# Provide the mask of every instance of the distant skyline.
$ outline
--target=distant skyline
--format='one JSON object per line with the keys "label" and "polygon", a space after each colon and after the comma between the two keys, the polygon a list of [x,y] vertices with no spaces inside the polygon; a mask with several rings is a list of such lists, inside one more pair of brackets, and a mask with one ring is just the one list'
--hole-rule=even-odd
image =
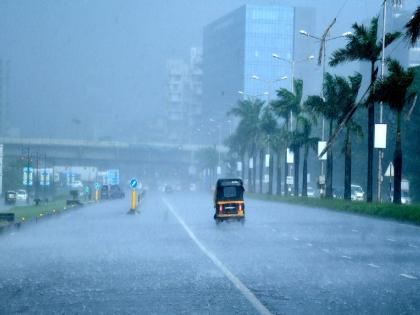
{"label": "distant skyline", "polygon": [[[165,62],[171,58],[188,58],[190,47],[202,45],[202,32],[204,25],[247,3],[313,6],[317,8],[317,29],[308,31],[319,33],[346,2],[332,33],[341,33],[348,30],[353,22],[362,21],[378,13],[383,0],[317,1],[302,0],[266,1],[244,1],[238,0],[222,1],[154,0],[142,1],[128,0],[124,1],[50,0],[37,1],[13,0],[3,0],[0,4],[0,60],[10,60],[10,84],[11,124],[22,130],[22,136],[47,136],[52,128],[58,136],[115,136],[119,138],[140,138],[146,122],[160,114],[164,109]],[[408,7],[414,7],[416,1],[406,1]],[[75,118],[80,120],[80,124],[73,124]]]}

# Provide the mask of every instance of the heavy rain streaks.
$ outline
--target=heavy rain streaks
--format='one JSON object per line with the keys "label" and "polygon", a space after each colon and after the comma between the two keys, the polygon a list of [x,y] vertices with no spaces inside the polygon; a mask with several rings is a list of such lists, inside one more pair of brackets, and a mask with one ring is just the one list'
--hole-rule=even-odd
{"label": "heavy rain streaks", "polygon": [[419,147],[416,140],[420,131],[420,7],[416,0],[233,0],[227,1],[191,0],[26,1],[0,0],[0,314],[420,314],[420,180]]}

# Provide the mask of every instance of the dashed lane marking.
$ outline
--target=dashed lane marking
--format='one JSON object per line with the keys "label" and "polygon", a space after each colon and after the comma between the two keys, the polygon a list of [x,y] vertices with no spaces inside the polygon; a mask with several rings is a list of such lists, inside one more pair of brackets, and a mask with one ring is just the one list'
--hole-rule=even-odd
{"label": "dashed lane marking", "polygon": [[296,241],[299,241],[299,238],[295,237],[292,238]]}
{"label": "dashed lane marking", "polygon": [[412,248],[417,248],[419,247],[413,244],[409,244],[408,246]]}
{"label": "dashed lane marking", "polygon": [[390,242],[396,242],[396,240],[391,238],[387,238],[386,240]]}
{"label": "dashed lane marking", "polygon": [[235,286],[253,306],[259,314],[270,315],[272,314],[245,285],[210,251],[205,247],[175,210],[173,206],[164,198],[161,198],[169,210],[175,217],[187,233],[191,239],[198,247],[221,271]]}
{"label": "dashed lane marking", "polygon": [[400,273],[400,276],[408,279],[415,280],[418,278],[414,276],[409,274],[402,273],[401,275]]}
{"label": "dashed lane marking", "polygon": [[352,229],[351,231],[355,233],[358,233],[360,231],[356,229]]}
{"label": "dashed lane marking", "polygon": [[342,258],[349,260],[351,260],[351,257],[346,255],[341,255]]}
{"label": "dashed lane marking", "polygon": [[312,247],[314,245],[311,243],[307,243],[307,247],[308,246]]}

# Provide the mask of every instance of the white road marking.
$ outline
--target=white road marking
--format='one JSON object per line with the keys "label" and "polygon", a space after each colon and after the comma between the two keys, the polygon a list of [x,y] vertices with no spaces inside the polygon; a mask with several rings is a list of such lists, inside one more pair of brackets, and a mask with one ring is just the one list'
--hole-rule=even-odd
{"label": "white road marking", "polygon": [[405,273],[399,275],[402,277],[404,277],[408,279],[415,280],[418,278],[414,276],[409,274],[403,274]]}
{"label": "white road marking", "polygon": [[351,257],[346,255],[342,255],[341,257],[345,259],[351,260]]}
{"label": "white road marking", "polygon": [[272,232],[276,232],[278,231],[274,228],[272,228]]}
{"label": "white road marking", "polygon": [[299,238],[295,237],[292,238],[296,241],[299,241]]}
{"label": "white road marking", "polygon": [[307,243],[307,247],[308,246],[312,247],[314,245],[311,243]]}
{"label": "white road marking", "polygon": [[418,248],[418,246],[411,244],[407,245],[412,248]]}
{"label": "white road marking", "polygon": [[386,240],[390,242],[396,242],[396,240],[391,238],[387,238]]}
{"label": "white road marking", "polygon": [[367,265],[373,268],[381,268],[379,266],[373,263],[370,263]]}
{"label": "white road marking", "polygon": [[259,314],[272,315],[272,314],[244,284],[210,251],[205,247],[175,210],[173,206],[164,198],[162,198],[169,210],[175,217],[187,233],[192,240],[198,247],[221,271],[235,286],[253,306],[257,310]]}
{"label": "white road marking", "polygon": [[327,249],[324,248],[320,250],[322,250],[322,251],[328,254],[331,252]]}
{"label": "white road marking", "polygon": [[352,229],[351,231],[356,233],[359,232],[357,229]]}

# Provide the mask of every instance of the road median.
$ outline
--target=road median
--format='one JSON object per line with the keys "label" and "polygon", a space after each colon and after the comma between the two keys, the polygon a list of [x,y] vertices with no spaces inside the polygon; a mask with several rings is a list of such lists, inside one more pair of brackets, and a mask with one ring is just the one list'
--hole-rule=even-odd
{"label": "road median", "polygon": [[385,218],[420,225],[420,205],[417,204],[413,205],[397,205],[390,203],[372,203],[353,201],[347,201],[339,199],[328,199],[299,197],[291,197],[257,194],[248,194],[248,197],[255,199],[302,205],[310,207],[327,209],[336,211],[353,213],[367,215],[375,217]]}

